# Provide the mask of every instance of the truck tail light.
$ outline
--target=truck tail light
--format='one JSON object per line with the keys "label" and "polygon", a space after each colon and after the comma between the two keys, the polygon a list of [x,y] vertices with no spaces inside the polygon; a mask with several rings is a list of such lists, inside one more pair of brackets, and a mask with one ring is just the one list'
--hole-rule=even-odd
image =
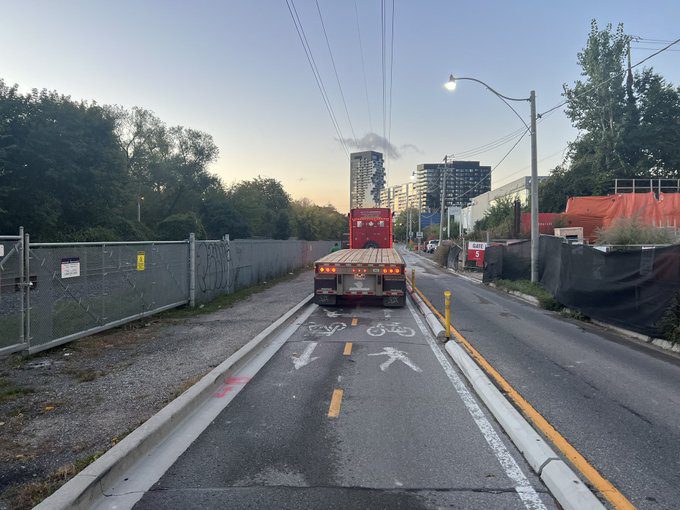
{"label": "truck tail light", "polygon": [[398,267],[394,269],[394,273],[396,274],[400,274],[400,268]]}

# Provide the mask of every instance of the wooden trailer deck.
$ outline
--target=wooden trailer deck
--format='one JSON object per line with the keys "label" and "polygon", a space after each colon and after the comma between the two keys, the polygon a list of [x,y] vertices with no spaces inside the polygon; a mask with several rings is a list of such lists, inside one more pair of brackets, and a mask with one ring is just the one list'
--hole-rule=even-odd
{"label": "wooden trailer deck", "polygon": [[316,264],[388,264],[393,265],[404,264],[404,260],[394,248],[379,248],[377,249],[346,249],[337,251],[329,254],[317,260]]}

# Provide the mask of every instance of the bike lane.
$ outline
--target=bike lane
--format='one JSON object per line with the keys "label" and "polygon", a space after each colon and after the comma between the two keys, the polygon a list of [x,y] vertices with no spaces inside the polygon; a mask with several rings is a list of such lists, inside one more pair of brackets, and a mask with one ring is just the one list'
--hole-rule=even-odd
{"label": "bike lane", "polygon": [[135,508],[267,508],[439,508],[556,508],[553,500],[525,463],[521,456],[467,389],[454,368],[444,368],[432,338],[425,334],[410,308],[392,309],[363,306],[338,308],[318,308],[243,390],[139,502]]}

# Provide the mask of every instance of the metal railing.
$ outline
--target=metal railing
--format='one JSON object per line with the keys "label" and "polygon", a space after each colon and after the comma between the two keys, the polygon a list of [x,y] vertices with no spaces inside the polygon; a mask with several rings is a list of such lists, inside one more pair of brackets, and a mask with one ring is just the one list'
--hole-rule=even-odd
{"label": "metal railing", "polygon": [[615,179],[614,190],[614,194],[625,193],[647,193],[652,192],[657,193],[676,193],[680,192],[680,179],[641,179]]}

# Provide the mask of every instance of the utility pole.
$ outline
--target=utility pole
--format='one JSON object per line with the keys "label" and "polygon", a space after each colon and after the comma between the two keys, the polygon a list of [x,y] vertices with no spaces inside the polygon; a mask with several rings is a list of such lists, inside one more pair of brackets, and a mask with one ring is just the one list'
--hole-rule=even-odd
{"label": "utility pole", "polygon": [[535,91],[531,90],[530,95],[531,125],[531,282],[539,282],[538,273],[539,241],[539,226],[538,217],[539,213],[538,192],[537,146],[536,123],[536,100]]}
{"label": "utility pole", "polygon": [[446,183],[448,159],[448,156],[445,156],[444,159],[445,166],[442,175],[441,195],[440,204],[440,215],[439,238],[439,245],[441,245],[443,237],[444,216],[444,212],[446,192]]}

